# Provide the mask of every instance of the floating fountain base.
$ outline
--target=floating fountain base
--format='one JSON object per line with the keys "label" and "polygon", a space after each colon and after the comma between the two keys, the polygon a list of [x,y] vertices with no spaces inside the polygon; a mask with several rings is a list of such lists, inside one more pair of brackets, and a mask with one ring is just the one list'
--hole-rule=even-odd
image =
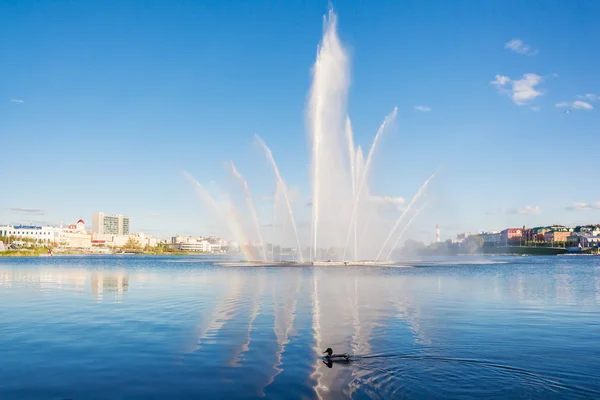
{"label": "floating fountain base", "polygon": [[232,266],[265,267],[275,267],[288,266],[293,267],[298,266],[302,267],[311,266],[368,266],[383,266],[406,267],[410,267],[407,265],[401,265],[393,261],[386,260],[380,261],[371,260],[353,261],[309,261],[305,262],[289,261],[241,261],[237,262],[229,262],[219,263],[220,266]]}

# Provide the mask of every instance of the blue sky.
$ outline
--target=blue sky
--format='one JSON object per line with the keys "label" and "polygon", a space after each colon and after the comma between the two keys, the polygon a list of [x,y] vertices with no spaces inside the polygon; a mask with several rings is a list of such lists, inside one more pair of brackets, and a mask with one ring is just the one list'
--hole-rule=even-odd
{"label": "blue sky", "polygon": [[[252,142],[256,132],[270,145],[288,184],[309,198],[309,151],[304,117],[308,88],[328,2],[176,1],[108,1],[104,2],[0,1],[0,146],[2,163],[0,223],[26,222],[51,223],[91,220],[92,211],[130,214],[133,230],[159,235],[212,233],[207,212],[180,171],[185,169],[206,185],[227,181],[223,163],[232,159],[247,178],[257,199],[270,194],[271,174],[260,150]],[[440,223],[444,238],[457,232],[551,223],[600,222],[600,190],[595,187],[600,84],[599,72],[600,3],[593,1],[565,2],[554,1],[456,2],[413,1],[347,2],[334,3],[340,36],[352,59],[349,107],[357,142],[367,148],[383,118],[397,105],[398,123],[376,156],[373,189],[376,193],[409,198],[436,168],[443,167],[429,189],[434,202],[419,224],[432,237],[431,224]]]}

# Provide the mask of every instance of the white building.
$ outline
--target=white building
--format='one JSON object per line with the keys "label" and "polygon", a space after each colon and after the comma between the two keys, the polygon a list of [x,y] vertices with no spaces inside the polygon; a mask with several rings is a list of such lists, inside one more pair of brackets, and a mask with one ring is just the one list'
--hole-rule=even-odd
{"label": "white building", "polygon": [[171,239],[171,246],[182,251],[192,251],[208,253],[222,253],[222,247],[227,245],[226,241],[222,239],[214,237],[207,237],[209,238],[201,237],[196,238],[194,237],[182,237],[177,235]]}
{"label": "white building", "polygon": [[130,240],[137,242],[139,246],[143,248],[147,246],[152,247],[156,247],[158,244],[158,240],[142,233],[135,233],[128,235],[121,235],[103,234],[93,233],[92,240],[92,244],[96,246],[118,247],[122,247]]}
{"label": "white building", "polygon": [[59,243],[60,241],[61,229],[54,227],[46,227],[31,225],[7,225],[3,226],[0,226],[0,236],[13,237],[17,240],[20,240],[25,238],[38,243]]}
{"label": "white building", "polygon": [[96,234],[104,234],[126,236],[130,234],[130,217],[119,214],[113,215],[107,215],[101,212],[97,212],[92,215],[92,232]]}
{"label": "white building", "polygon": [[92,235],[85,230],[85,222],[80,218],[75,225],[68,225],[67,228],[60,228],[60,239],[59,244],[61,247],[72,248],[88,249],[91,247],[92,243],[91,244]]}

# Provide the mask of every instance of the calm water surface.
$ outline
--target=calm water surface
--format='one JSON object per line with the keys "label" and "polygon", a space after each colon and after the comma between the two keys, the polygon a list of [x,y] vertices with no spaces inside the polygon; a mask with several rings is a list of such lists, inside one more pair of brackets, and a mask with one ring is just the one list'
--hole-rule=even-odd
{"label": "calm water surface", "polygon": [[[600,398],[600,257],[574,257],[458,258],[450,261],[419,263],[417,268],[349,267],[222,267],[206,257],[97,256],[93,257],[0,258],[0,399],[47,399],[298,398],[413,398],[417,399],[512,398]],[[327,366],[318,358],[327,347],[354,355],[350,364]]]}

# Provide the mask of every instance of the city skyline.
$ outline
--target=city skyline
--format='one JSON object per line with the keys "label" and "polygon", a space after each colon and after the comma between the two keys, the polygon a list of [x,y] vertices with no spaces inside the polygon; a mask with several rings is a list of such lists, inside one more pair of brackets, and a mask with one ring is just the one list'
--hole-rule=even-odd
{"label": "city skyline", "polygon": [[[0,130],[5,166],[2,184],[8,194],[0,198],[0,223],[10,223],[86,219],[97,209],[121,212],[136,221],[134,230],[162,237],[181,235],[228,235],[217,227],[180,172],[185,169],[218,194],[229,183],[224,163],[233,159],[251,186],[263,226],[268,225],[273,182],[260,178],[271,174],[261,152],[253,146],[253,133],[259,133],[269,144],[294,195],[295,206],[300,209],[310,200],[308,164],[310,160],[304,116],[311,71],[327,4],[245,5],[236,1],[209,6],[187,4],[175,7],[159,4],[136,7],[110,2],[102,9],[83,3],[65,5],[24,3],[0,6],[0,32],[12,41],[0,43],[0,54],[13,62],[0,66],[5,82],[0,100]],[[490,4],[472,4],[467,17],[456,4],[420,3],[396,4],[384,1],[378,9],[352,3],[333,5],[339,16],[339,34],[351,57],[350,109],[357,142],[366,149],[386,112],[398,106],[398,123],[376,155],[374,194],[409,199],[424,179],[439,166],[441,171],[429,188],[431,203],[412,228],[409,236],[432,238],[439,223],[442,239],[458,233],[554,223],[569,225],[599,222],[600,194],[591,184],[595,175],[594,157],[580,154],[582,144],[594,143],[600,82],[594,70],[595,44],[580,37],[598,37],[600,30],[593,18],[600,10],[599,4],[552,6],[507,2],[501,10]],[[40,21],[37,8],[44,7],[46,17]]]}

